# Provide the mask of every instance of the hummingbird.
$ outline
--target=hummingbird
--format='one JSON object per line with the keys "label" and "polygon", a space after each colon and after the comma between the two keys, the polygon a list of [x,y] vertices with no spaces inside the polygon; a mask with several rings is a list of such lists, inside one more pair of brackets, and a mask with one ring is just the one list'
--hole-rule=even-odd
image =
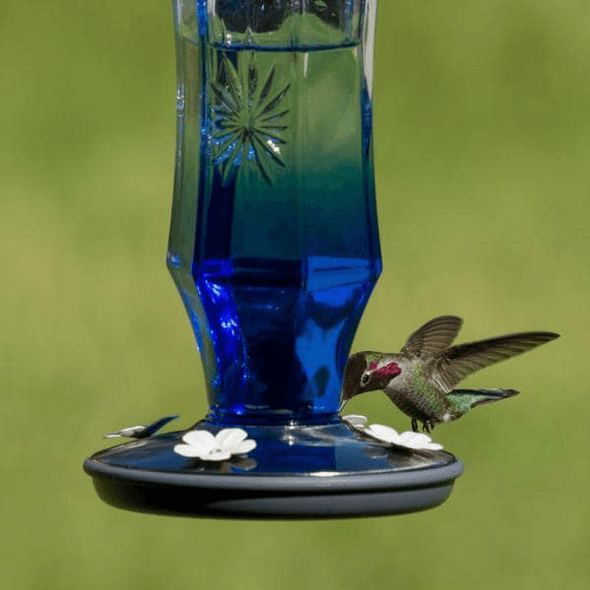
{"label": "hummingbird", "polygon": [[171,421],[178,418],[180,416],[176,415],[167,416],[149,424],[127,427],[120,430],[103,435],[104,438],[112,438],[125,437],[139,439],[148,437],[154,434]]}
{"label": "hummingbird", "polygon": [[456,385],[472,373],[500,361],[513,357],[559,337],[555,332],[522,332],[451,346],[464,321],[453,314],[433,318],[410,335],[404,346],[398,354],[367,351],[355,353],[348,358],[341,397],[340,411],[353,396],[370,391],[382,390],[399,409],[411,418],[412,430],[416,432],[421,421],[423,431],[430,432],[436,424],[452,422],[469,412],[471,408],[514,396],[520,393],[513,389],[455,389]]}

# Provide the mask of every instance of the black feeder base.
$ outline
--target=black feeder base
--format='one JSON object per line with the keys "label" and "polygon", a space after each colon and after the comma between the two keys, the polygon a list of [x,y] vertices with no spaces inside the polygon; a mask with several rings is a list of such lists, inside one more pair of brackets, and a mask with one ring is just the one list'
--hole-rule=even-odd
{"label": "black feeder base", "polygon": [[258,446],[246,457],[218,464],[187,459],[176,454],[173,449],[185,432],[173,432],[123,444],[96,453],[85,461],[84,469],[92,478],[99,497],[112,506],[138,512],[175,516],[244,519],[321,519],[393,515],[425,510],[442,504],[450,495],[456,478],[462,474],[464,465],[455,457],[446,451],[412,451],[397,447],[387,447],[377,441],[361,436],[345,423],[323,426],[252,427]]}

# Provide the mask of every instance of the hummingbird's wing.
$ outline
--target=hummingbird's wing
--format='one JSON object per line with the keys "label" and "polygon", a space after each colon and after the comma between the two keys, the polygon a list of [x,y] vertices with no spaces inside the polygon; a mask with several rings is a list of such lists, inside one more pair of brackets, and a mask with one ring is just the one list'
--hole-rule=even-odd
{"label": "hummingbird's wing", "polygon": [[431,320],[410,335],[400,354],[409,358],[428,357],[432,357],[448,349],[456,337],[463,323],[462,319],[456,316],[448,315],[437,317]]}
{"label": "hummingbird's wing", "polygon": [[472,342],[454,346],[438,354],[436,358],[431,362],[426,370],[430,373],[429,378],[437,384],[445,393],[449,393],[457,384],[469,375],[479,370],[495,363],[518,355],[559,337],[557,333],[547,332],[528,332],[511,334],[480,341]]}

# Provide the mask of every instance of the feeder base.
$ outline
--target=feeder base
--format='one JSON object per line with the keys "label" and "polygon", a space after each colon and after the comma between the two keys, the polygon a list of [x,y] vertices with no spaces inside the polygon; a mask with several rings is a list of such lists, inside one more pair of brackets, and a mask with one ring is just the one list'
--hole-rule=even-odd
{"label": "feeder base", "polygon": [[[320,426],[301,426],[243,427],[257,442],[257,447],[245,457],[217,463],[188,459],[176,454],[173,449],[186,431],[169,433],[127,443],[98,452],[85,461],[84,469],[92,478],[99,497],[111,506],[139,512],[179,516],[254,519],[316,519],[391,515],[425,510],[441,504],[449,497],[455,480],[463,471],[463,464],[451,454],[443,451],[413,451],[387,446],[361,435],[347,424],[339,423]],[[202,427],[215,432],[216,428],[204,422]]]}

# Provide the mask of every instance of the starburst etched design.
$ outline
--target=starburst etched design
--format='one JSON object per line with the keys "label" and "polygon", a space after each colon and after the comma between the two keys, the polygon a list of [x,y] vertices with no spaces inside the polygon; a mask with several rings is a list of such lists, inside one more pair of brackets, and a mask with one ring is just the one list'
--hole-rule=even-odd
{"label": "starburst etched design", "polygon": [[224,185],[230,180],[241,166],[252,164],[269,186],[272,186],[271,171],[274,166],[286,167],[282,155],[282,145],[287,144],[282,134],[289,128],[281,122],[290,111],[283,108],[282,101],[289,90],[290,84],[277,91],[273,86],[275,79],[275,67],[273,66],[263,84],[259,84],[258,66],[251,59],[241,76],[228,58],[224,56],[221,60],[216,78],[212,83],[215,102],[213,109],[213,143],[215,164],[219,165]]}

